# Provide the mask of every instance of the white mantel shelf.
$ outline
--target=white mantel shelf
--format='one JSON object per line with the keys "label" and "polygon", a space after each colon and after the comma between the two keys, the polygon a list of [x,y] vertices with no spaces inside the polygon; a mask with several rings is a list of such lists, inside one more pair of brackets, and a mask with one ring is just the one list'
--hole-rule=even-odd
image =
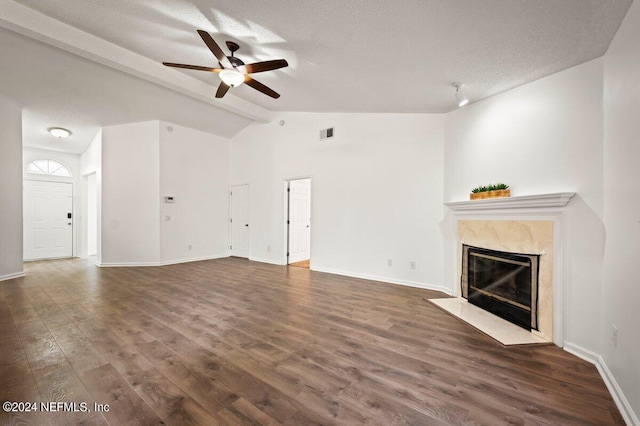
{"label": "white mantel shelf", "polygon": [[496,198],[443,203],[453,211],[477,211],[519,209],[558,208],[565,207],[570,201],[576,192],[560,192],[562,193],[544,194],[512,197]]}

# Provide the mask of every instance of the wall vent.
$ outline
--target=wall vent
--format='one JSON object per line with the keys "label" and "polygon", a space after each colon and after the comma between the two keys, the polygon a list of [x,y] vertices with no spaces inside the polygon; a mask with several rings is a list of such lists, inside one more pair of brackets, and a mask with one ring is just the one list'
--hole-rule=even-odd
{"label": "wall vent", "polygon": [[335,127],[329,127],[331,128],[323,129],[320,132],[320,140],[333,139],[335,136]]}

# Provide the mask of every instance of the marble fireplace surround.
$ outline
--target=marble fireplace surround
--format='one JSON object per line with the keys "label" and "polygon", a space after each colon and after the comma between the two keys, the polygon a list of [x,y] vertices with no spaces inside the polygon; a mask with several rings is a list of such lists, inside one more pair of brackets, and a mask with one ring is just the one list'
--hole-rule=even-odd
{"label": "marble fireplace surround", "polygon": [[461,297],[460,282],[462,251],[462,244],[515,253],[540,254],[540,266],[538,294],[538,330],[531,333],[561,347],[563,341],[562,322],[564,258],[563,254],[564,238],[564,213],[567,205],[575,193],[559,193],[445,203],[452,211],[455,219],[456,232],[454,232],[455,264],[457,280],[454,295]]}

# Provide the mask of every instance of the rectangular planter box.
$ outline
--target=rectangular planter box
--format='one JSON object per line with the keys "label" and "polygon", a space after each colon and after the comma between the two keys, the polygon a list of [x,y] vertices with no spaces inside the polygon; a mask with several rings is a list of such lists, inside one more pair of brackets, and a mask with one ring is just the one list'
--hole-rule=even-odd
{"label": "rectangular planter box", "polygon": [[482,199],[491,198],[495,198],[510,197],[510,189],[506,189],[504,190],[498,190],[482,192],[474,193],[470,193],[470,200]]}

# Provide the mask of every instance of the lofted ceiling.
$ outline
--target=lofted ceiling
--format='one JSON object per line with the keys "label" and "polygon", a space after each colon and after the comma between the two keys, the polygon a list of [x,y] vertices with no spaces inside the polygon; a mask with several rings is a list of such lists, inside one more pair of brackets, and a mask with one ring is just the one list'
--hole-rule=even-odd
{"label": "lofted ceiling", "polygon": [[[3,57],[0,91],[25,108],[25,144],[50,144],[42,129],[55,125],[76,129],[74,135],[91,133],[104,125],[158,118],[228,137],[255,121],[269,121],[273,111],[354,112],[448,112],[455,108],[451,82],[462,81],[471,103],[605,54],[632,0],[496,0],[474,1],[427,0],[309,1],[281,0],[254,2],[243,0],[166,0],[142,1],[120,0],[68,0],[61,2],[34,0],[4,0],[0,18],[0,51]],[[214,73],[164,68],[161,61],[217,66],[216,61],[195,30],[208,30],[222,48],[229,39],[241,45],[237,55],[246,62],[285,58],[290,67],[256,75],[256,79],[282,94],[275,101],[245,85],[232,89],[222,102],[213,98],[219,79]],[[84,136],[71,151],[81,152],[88,142]]]}

